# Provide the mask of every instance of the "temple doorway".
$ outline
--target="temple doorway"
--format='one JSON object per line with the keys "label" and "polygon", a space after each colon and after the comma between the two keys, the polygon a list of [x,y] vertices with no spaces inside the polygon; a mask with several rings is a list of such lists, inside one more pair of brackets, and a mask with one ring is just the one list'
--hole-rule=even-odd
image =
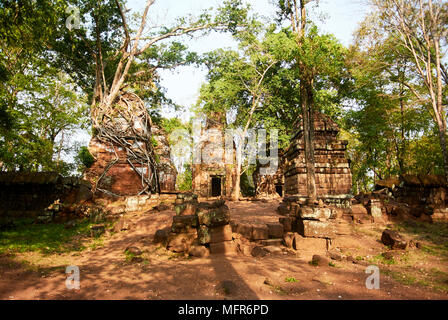
{"label": "temple doorway", "polygon": [[281,185],[276,185],[275,188],[276,192],[282,197],[283,197],[283,186]]}
{"label": "temple doorway", "polygon": [[222,178],[218,176],[215,176],[211,178],[211,196],[213,197],[217,197],[222,195]]}

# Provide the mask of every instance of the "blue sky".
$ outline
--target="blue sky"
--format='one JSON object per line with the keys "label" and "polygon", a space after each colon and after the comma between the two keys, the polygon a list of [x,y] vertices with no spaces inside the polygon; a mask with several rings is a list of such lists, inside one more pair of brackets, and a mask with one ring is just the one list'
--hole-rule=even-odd
{"label": "blue sky", "polygon": [[[353,33],[366,14],[367,8],[363,0],[320,0],[317,8],[315,4],[309,4],[311,18],[324,33],[333,33],[347,47],[351,42]],[[205,70],[193,67],[182,67],[175,70],[161,72],[162,84],[167,90],[167,95],[177,103],[188,108],[196,103],[200,86],[205,80]],[[149,15],[150,23],[157,25],[169,25],[178,17],[190,14],[194,15],[211,7],[217,7],[223,2],[218,0],[156,0],[155,4],[150,8]],[[202,53],[220,48],[235,48],[235,43],[228,34],[212,34],[212,35],[187,41],[191,50]],[[271,0],[257,0],[250,2],[254,12],[267,18],[275,16],[275,7],[271,4]],[[129,0],[128,9],[141,12],[147,0]],[[179,117],[187,119],[189,114],[179,113],[177,114],[167,109],[162,115],[169,117]]]}

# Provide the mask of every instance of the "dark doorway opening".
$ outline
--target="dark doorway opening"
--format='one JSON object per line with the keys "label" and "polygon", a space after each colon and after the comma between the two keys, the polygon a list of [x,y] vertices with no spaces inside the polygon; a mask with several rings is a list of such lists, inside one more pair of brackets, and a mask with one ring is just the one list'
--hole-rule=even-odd
{"label": "dark doorway opening", "polygon": [[221,178],[219,177],[212,177],[211,184],[212,185],[211,192],[211,196],[213,197],[217,197],[222,195],[221,184]]}
{"label": "dark doorway opening", "polygon": [[275,188],[276,192],[281,196],[283,196],[283,186],[281,185],[276,185]]}

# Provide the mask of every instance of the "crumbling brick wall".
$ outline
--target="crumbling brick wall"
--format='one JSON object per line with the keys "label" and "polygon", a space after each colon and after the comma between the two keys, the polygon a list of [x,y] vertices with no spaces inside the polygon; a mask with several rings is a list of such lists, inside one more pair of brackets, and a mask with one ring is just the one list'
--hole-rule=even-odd
{"label": "crumbling brick wall", "polygon": [[35,217],[42,213],[48,206],[59,199],[61,203],[74,204],[87,200],[92,196],[91,191],[91,186],[89,182],[76,178],[65,178],[56,173],[17,173],[0,173],[0,216],[17,217]]}

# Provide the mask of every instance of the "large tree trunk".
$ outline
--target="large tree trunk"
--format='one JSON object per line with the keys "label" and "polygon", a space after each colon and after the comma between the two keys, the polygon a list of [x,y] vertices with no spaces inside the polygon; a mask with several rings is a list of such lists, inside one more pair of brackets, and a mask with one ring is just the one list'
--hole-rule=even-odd
{"label": "large tree trunk", "polygon": [[316,201],[317,195],[315,177],[315,169],[314,146],[314,111],[313,109],[314,101],[312,82],[307,79],[301,79],[300,86],[301,103],[303,123],[303,133],[305,149],[305,157],[307,172],[307,195],[310,203]]}
{"label": "large tree trunk", "polygon": [[[235,179],[231,197],[232,201],[238,201],[239,199],[240,193],[240,189],[241,173],[242,151],[237,151],[236,160],[235,175]],[[242,150],[242,149],[243,148],[239,149]]]}

